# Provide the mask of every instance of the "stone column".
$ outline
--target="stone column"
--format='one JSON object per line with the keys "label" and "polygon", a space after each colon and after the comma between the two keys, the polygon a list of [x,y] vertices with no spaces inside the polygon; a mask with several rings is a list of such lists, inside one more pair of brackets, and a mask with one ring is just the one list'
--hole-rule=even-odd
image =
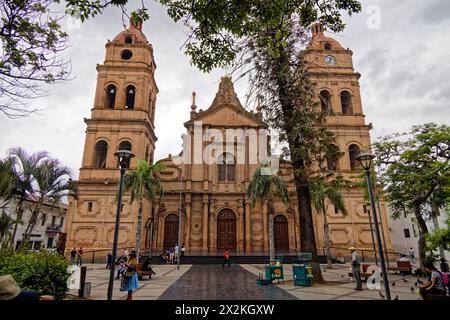
{"label": "stone column", "polygon": [[263,250],[266,251],[269,249],[268,246],[268,217],[267,206],[265,202],[263,201],[261,201],[261,208],[263,223]]}
{"label": "stone column", "polygon": [[247,201],[245,204],[245,213],[246,211],[245,220],[246,238],[246,246],[245,250],[247,251],[251,251],[251,214],[250,205]]}
{"label": "stone column", "polygon": [[187,251],[190,247],[190,233],[191,215],[191,203],[187,203],[185,204],[186,216],[186,222],[185,226],[186,230],[185,241],[185,247]]}
{"label": "stone column", "polygon": [[202,224],[202,248],[205,253],[208,249],[208,229],[209,231],[208,224],[208,199],[206,195],[206,199],[204,196],[203,201],[203,205]]}
{"label": "stone column", "polygon": [[240,206],[239,203],[241,201],[236,201],[238,202],[237,211],[237,236],[237,250],[238,252],[242,252],[244,248],[243,247],[243,217],[242,213],[243,209],[242,208],[242,203]]}
{"label": "stone column", "polygon": [[216,249],[216,237],[217,229],[215,221],[215,214],[216,208],[214,202],[213,203],[211,206],[211,211],[209,215],[209,231],[210,229],[209,236],[209,250],[211,251],[215,251]]}

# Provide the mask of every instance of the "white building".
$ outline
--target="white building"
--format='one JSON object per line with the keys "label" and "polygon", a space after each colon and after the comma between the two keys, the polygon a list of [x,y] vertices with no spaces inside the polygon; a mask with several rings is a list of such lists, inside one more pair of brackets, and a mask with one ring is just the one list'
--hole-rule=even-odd
{"label": "white building", "polygon": [[[45,201],[42,205],[36,224],[31,233],[29,247],[30,250],[38,250],[42,248],[51,249],[56,248],[57,241],[60,234],[64,232],[66,219],[67,205],[63,203],[56,205]],[[32,211],[36,205],[36,201],[32,199],[27,199],[22,205],[22,218],[23,224],[18,224],[16,233],[13,241],[15,249],[22,243],[24,233],[29,223],[32,216]],[[4,212],[8,215],[15,219],[17,218],[16,209],[18,200],[16,199],[9,202],[6,206]],[[11,235],[13,232],[13,228],[10,229]]]}
{"label": "white building", "polygon": [[[413,248],[416,259],[419,255],[418,245],[419,235],[419,228],[416,220],[412,214],[406,217],[402,216],[394,220],[392,217],[392,210],[389,208],[388,220],[389,218],[389,229],[393,250],[397,252],[409,255],[410,248]],[[438,222],[439,228],[446,228],[446,220],[447,216],[445,212],[442,212],[438,218]],[[433,231],[435,228],[434,224],[431,218],[425,220],[429,231]],[[445,251],[446,260],[450,261],[450,251]]]}

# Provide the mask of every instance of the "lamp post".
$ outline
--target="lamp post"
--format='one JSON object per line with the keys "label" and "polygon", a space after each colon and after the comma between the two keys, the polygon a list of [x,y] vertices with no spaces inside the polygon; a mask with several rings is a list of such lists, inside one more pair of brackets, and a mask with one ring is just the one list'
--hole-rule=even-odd
{"label": "lamp post", "polygon": [[369,220],[371,235],[372,243],[372,247],[374,251],[374,256],[376,265],[378,265],[377,252],[376,252],[374,236],[373,231],[371,215],[371,211],[369,208],[368,213]]}
{"label": "lamp post", "polygon": [[387,300],[391,300],[389,284],[387,276],[387,271],[384,256],[379,227],[375,206],[370,174],[370,170],[372,165],[372,160],[376,157],[372,154],[368,153],[362,153],[355,158],[361,165],[364,169],[367,182],[368,189],[373,217],[375,230],[379,252],[379,255],[381,266],[386,297]]}
{"label": "lamp post", "polygon": [[112,263],[110,271],[109,284],[108,286],[107,299],[112,301],[112,297],[114,282],[115,262],[117,254],[118,236],[119,234],[120,216],[122,204],[122,196],[124,184],[124,177],[126,169],[126,164],[130,162],[128,161],[135,156],[128,150],[120,150],[114,154],[119,160],[120,172],[120,178],[118,196],[118,202],[117,206],[115,226],[114,233],[113,247],[112,252]]}

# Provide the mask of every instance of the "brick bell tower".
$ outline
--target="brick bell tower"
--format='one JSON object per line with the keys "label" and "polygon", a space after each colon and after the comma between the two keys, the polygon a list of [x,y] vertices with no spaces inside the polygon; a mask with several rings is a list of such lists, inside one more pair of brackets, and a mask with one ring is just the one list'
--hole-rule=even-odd
{"label": "brick bell tower", "polygon": [[[353,52],[349,49],[344,48],[339,42],[325,34],[321,25],[317,23],[311,27],[312,38],[305,52],[305,56],[311,67],[309,71],[317,90],[316,97],[322,110],[328,113],[326,127],[335,134],[337,144],[344,155],[338,159],[327,159],[328,170],[338,172],[350,181],[355,181],[361,171],[356,156],[362,151],[370,149],[371,141],[370,132],[372,125],[366,124],[361,97],[359,80],[361,76],[353,67]],[[328,205],[328,220],[333,254],[348,254],[347,247],[352,246],[362,249],[372,250],[371,221],[369,215],[370,206],[364,198],[364,189],[353,187],[342,190],[345,204],[348,212],[346,216],[336,210],[332,205]],[[379,207],[381,219],[380,230],[383,229],[387,249],[391,250],[386,205],[382,199]],[[319,249],[324,247],[323,220],[322,214],[315,214],[315,229]]]}
{"label": "brick bell tower", "polygon": [[[97,83],[95,97],[90,119],[83,119],[87,125],[84,149],[79,179],[79,195],[77,200],[73,199],[69,202],[67,228],[67,243],[66,247],[69,251],[74,247],[82,247],[88,251],[105,249],[99,256],[106,255],[112,247],[115,220],[117,187],[120,175],[117,158],[113,154],[120,149],[131,150],[135,156],[127,165],[131,169],[136,167],[137,160],[142,159],[152,164],[156,139],[154,132],[154,122],[156,99],[158,91],[154,76],[156,66],[153,55],[153,48],[142,32],[142,25],[131,24],[129,28],[121,32],[111,41],[107,41],[104,64],[97,65]],[[129,193],[124,193],[119,238],[119,248],[134,247],[136,232],[138,206],[137,202],[131,204]],[[150,210],[150,203],[144,200],[143,221],[147,220]],[[142,236],[143,242],[141,247],[146,248],[145,236]],[[144,229],[141,235],[145,235]]]}

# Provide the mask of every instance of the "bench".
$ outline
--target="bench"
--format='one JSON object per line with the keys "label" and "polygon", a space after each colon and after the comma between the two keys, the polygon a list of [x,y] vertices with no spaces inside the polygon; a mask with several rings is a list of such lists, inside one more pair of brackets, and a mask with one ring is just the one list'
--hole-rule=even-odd
{"label": "bench", "polygon": [[408,275],[412,274],[412,266],[410,261],[397,261],[397,268],[401,275],[402,274],[408,274]]}
{"label": "bench", "polygon": [[149,270],[147,271],[143,271],[142,268],[142,264],[139,263],[137,266],[136,271],[138,275],[138,279],[141,280],[142,280],[144,276],[148,276],[148,279],[151,279],[153,272]]}
{"label": "bench", "polygon": [[[367,279],[375,273],[375,270],[372,270],[372,273],[368,273],[367,270],[370,265],[373,265],[371,264],[363,264],[365,263],[361,264],[361,274],[360,272],[361,280],[363,281],[367,281]],[[351,272],[348,273],[349,277],[353,277],[353,273]]]}

